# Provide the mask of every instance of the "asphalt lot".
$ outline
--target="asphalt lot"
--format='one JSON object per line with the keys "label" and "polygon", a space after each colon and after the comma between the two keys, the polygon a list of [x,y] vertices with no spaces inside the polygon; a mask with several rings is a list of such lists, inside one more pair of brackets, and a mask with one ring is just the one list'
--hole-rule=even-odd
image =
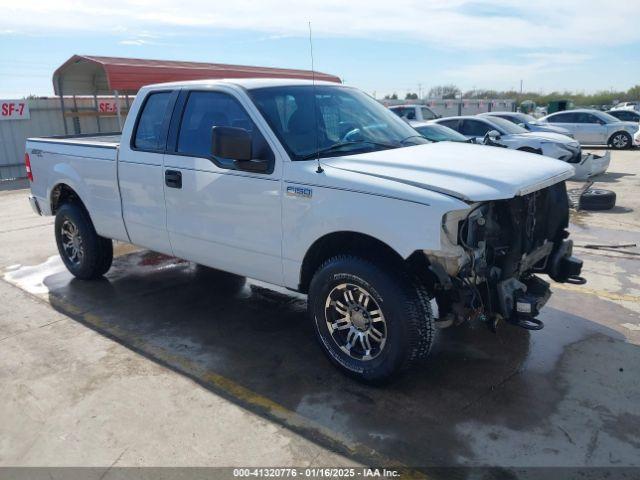
{"label": "asphalt lot", "polygon": [[[119,243],[114,266],[103,281],[89,282],[73,280],[57,257],[50,218],[36,217],[30,210],[22,184],[4,184],[0,192],[0,279],[0,466],[97,466],[107,468],[115,466],[274,466],[403,465],[408,467],[497,465],[505,468],[539,466],[620,467],[640,464],[640,248],[595,250],[578,247],[575,252],[584,259],[587,286],[555,285],[552,299],[541,315],[546,329],[534,333],[504,325],[495,335],[478,323],[441,331],[431,357],[399,381],[384,388],[366,387],[344,377],[329,364],[316,344],[305,316],[305,298],[257,282],[234,283],[185,262]],[[613,153],[609,172],[597,179],[599,186],[617,191],[617,208],[607,212],[580,212],[573,215],[571,228],[576,245],[640,243],[640,150]]]}

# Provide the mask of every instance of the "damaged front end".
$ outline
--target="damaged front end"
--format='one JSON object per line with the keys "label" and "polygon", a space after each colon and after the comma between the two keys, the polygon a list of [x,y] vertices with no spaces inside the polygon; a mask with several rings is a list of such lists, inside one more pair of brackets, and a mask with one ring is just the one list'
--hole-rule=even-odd
{"label": "damaged front end", "polygon": [[564,181],[543,189],[510,199],[473,204],[471,210],[450,212],[443,219],[441,250],[424,252],[428,260],[432,286],[437,304],[442,327],[476,318],[486,321],[493,329],[501,319],[533,331],[541,329],[544,324],[536,317],[551,295],[550,285],[537,275],[545,274],[557,282],[586,283],[581,276],[582,261],[572,255],[573,244],[567,231],[569,216],[568,199]]}

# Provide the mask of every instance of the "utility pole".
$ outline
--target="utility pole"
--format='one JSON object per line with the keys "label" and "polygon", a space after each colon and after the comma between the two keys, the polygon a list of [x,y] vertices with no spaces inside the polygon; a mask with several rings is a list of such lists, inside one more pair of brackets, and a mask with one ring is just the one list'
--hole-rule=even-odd
{"label": "utility pole", "polygon": [[523,90],[523,81],[521,78],[520,83],[520,93],[522,96]]}
{"label": "utility pole", "polygon": [[419,98],[421,101],[423,97],[422,96],[422,84],[420,83],[418,83]]}

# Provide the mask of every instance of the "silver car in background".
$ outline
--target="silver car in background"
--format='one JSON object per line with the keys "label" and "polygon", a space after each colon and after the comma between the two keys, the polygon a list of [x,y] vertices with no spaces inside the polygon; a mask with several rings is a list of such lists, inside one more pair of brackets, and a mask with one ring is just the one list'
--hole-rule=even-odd
{"label": "silver car in background", "polygon": [[508,148],[544,155],[571,163],[579,163],[581,159],[581,147],[577,141],[564,135],[550,132],[530,132],[524,128],[509,121],[495,116],[477,115],[475,116],[467,116],[451,117],[435,120],[435,122],[457,131],[469,139],[474,139],[478,143],[482,143],[484,138],[487,133]]}
{"label": "silver car in background", "polygon": [[539,122],[537,119],[530,115],[518,112],[497,111],[493,112],[478,114],[480,116],[495,116],[509,121],[522,127],[531,132],[550,132],[565,135],[573,138],[573,134],[567,129],[557,126]]}
{"label": "silver car in background", "polygon": [[640,126],[636,123],[622,121],[604,112],[590,109],[576,109],[553,113],[540,119],[541,122],[565,128],[572,132],[576,140],[585,145],[608,145],[616,149],[626,149],[639,144],[638,130]]}

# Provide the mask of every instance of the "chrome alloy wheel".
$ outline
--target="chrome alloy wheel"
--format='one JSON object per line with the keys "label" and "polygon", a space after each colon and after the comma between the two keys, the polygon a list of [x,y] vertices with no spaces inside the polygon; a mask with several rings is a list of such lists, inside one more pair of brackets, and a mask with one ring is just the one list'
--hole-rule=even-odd
{"label": "chrome alloy wheel", "polygon": [[82,262],[84,255],[83,241],[77,226],[69,220],[65,219],[61,227],[61,239],[64,252],[68,260],[74,265],[78,265]]}
{"label": "chrome alloy wheel", "polygon": [[371,294],[361,287],[350,283],[343,283],[333,288],[327,297],[325,304],[325,319],[330,335],[341,350],[353,358],[359,360],[371,360],[377,357],[382,351],[385,345],[387,336],[387,325],[381,309]]}
{"label": "chrome alloy wheel", "polygon": [[628,137],[624,134],[623,133],[619,133],[614,136],[612,140],[612,144],[615,148],[620,149],[626,148],[628,145],[629,141]]}

